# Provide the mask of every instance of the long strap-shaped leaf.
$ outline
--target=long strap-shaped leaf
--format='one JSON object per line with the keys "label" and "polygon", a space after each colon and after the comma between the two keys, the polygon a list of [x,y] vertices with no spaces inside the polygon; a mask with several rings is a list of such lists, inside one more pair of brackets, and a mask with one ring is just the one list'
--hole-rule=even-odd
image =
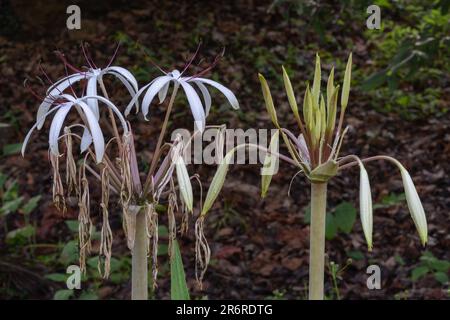
{"label": "long strap-shaped leaf", "polygon": [[178,243],[175,239],[172,244],[171,261],[171,300],[190,300],[190,297],[186,282],[186,278],[185,274],[181,255]]}

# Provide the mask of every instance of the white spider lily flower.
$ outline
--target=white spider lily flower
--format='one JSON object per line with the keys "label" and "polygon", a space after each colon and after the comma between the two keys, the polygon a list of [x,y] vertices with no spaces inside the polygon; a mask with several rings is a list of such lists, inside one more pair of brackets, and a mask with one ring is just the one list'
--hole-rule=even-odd
{"label": "white spider lily flower", "polygon": [[404,188],[406,197],[407,204],[412,218],[419,234],[419,236],[423,245],[427,244],[428,233],[427,226],[427,222],[423,207],[413,182],[407,170],[400,164],[397,164],[400,170]]}
{"label": "white spider lily flower", "polygon": [[[87,98],[102,102],[116,114],[120,121],[124,130],[124,134],[128,133],[128,128],[124,118],[116,106],[106,98],[99,96],[87,96],[80,98],[75,98],[66,94],[54,97],[53,107],[46,112],[32,127],[25,138],[22,147],[22,155],[24,156],[27,145],[32,133],[46,117],[56,111],[50,126],[49,137],[49,143],[50,151],[55,155],[59,155],[58,141],[60,136],[61,129],[68,113],[74,107],[86,122],[81,144],[82,153],[89,146],[91,142],[93,143],[96,157],[96,162],[99,163],[102,161],[105,149],[104,137],[98,121],[94,113],[86,102]],[[61,100],[64,102],[57,102]]]}
{"label": "white spider lily flower", "polygon": [[[84,72],[78,72],[65,77],[59,80],[51,86],[48,89],[44,100],[39,107],[37,114],[37,119],[38,123],[37,128],[39,130],[41,129],[45,120],[45,116],[51,106],[55,96],[60,96],[69,87],[82,80],[87,80],[86,95],[89,96],[97,96],[98,92],[97,87],[103,80],[103,76],[107,74],[115,76],[126,88],[133,97],[138,91],[138,85],[136,79],[127,69],[117,66],[110,66],[103,69],[97,68],[90,68]],[[94,98],[89,98],[87,104],[93,112],[97,120],[99,119],[98,99]],[[138,105],[136,101],[136,109]]]}
{"label": "white spider lily flower", "polygon": [[[202,132],[205,126],[205,120],[209,113],[211,106],[212,99],[206,85],[212,86],[221,92],[227,99],[231,106],[235,109],[239,109],[239,104],[236,97],[231,90],[219,83],[209,79],[192,76],[193,77],[183,77],[181,73],[177,70],[173,71],[162,76],[157,77],[148,84],[141,88],[130,102],[125,111],[125,116],[127,116],[138,99],[145,92],[142,104],[142,111],[145,119],[148,120],[147,115],[149,111],[150,105],[157,94],[161,104],[165,99],[171,82],[173,82],[176,87],[181,86],[185,93],[197,127]],[[195,85],[201,93],[203,97],[205,108],[203,108],[202,102],[195,88]]]}
{"label": "white spider lily flower", "polygon": [[358,162],[360,167],[360,192],[359,196],[360,208],[360,216],[364,234],[365,236],[369,251],[371,251],[373,245],[372,241],[373,227],[373,211],[372,202],[371,189],[369,180],[367,172],[362,163],[358,158]]}

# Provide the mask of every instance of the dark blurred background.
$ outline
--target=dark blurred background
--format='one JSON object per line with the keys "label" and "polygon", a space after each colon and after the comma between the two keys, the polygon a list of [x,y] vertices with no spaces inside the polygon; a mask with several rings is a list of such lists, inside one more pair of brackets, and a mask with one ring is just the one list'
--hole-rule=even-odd
{"label": "dark blurred background", "polygon": [[[24,85],[24,80],[37,94],[44,95],[47,84],[38,65],[40,63],[53,81],[64,75],[64,67],[54,52],[60,49],[76,67],[86,65],[79,44],[86,41],[97,65],[106,65],[120,41],[122,45],[114,64],[131,69],[142,86],[158,74],[148,57],[167,69],[180,68],[202,39],[200,55],[203,61],[194,61],[193,73],[209,62],[225,47],[225,56],[208,76],[232,89],[242,106],[238,112],[232,111],[222,97],[216,95],[208,124],[226,123],[229,128],[270,128],[257,77],[258,72],[264,74],[271,87],[281,123],[290,129],[295,127],[283,89],[281,64],[289,71],[299,103],[307,81],[311,81],[315,52],[321,55],[324,78],[334,64],[337,81],[341,83],[348,53],[353,52],[353,78],[347,120],[350,129],[342,152],[362,155],[388,154],[399,159],[411,173],[427,213],[430,238],[426,248],[421,247],[406,206],[400,176],[394,167],[382,162],[368,165],[375,207],[373,252],[367,252],[358,215],[358,170],[339,175],[330,183],[327,222],[327,261],[339,266],[326,268],[326,296],[330,299],[448,299],[450,202],[449,156],[450,152],[449,82],[450,28],[449,1],[389,0],[355,1],[121,1],[29,1],[0,0],[0,299],[127,299],[130,294],[130,254],[124,242],[119,207],[112,204],[110,222],[114,231],[112,271],[110,279],[102,280],[97,271],[96,243],[81,290],[66,290],[66,267],[78,261],[77,206],[69,207],[65,217],[54,208],[51,199],[51,177],[45,133],[35,134],[25,159],[19,153],[24,136],[33,124],[39,102]],[[179,240],[192,297],[216,299],[302,299],[306,297],[308,262],[308,184],[298,177],[294,180],[288,197],[288,187],[295,170],[286,166],[274,177],[267,198],[260,200],[259,165],[233,166],[222,194],[207,219],[207,235],[212,251],[212,263],[205,277],[204,291],[199,291],[194,282],[194,230]],[[136,134],[140,162],[151,157],[164,109],[154,106],[152,122],[145,122],[138,116],[129,116]],[[154,298],[168,298],[170,288],[167,258],[167,230],[161,217],[160,274]],[[365,268],[375,263],[382,268],[382,290],[367,290]],[[191,116],[180,95],[171,126],[190,128]],[[81,30],[69,31],[66,27],[66,7],[76,3],[81,9]],[[367,8],[371,3],[381,7],[381,29],[366,28]],[[211,166],[194,166],[189,172],[199,172],[204,182],[209,182],[215,169]],[[119,88],[112,97],[119,107],[127,104],[128,95]],[[100,223],[100,213],[92,207],[93,222]]]}

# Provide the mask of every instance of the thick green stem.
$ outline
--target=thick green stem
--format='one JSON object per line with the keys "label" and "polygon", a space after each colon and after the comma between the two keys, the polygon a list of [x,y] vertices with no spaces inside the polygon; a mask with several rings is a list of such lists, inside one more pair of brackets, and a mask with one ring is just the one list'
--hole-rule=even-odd
{"label": "thick green stem", "polygon": [[310,254],[309,277],[309,300],[323,300],[324,286],[325,238],[327,187],[327,183],[311,183],[311,216],[310,239]]}
{"label": "thick green stem", "polygon": [[148,245],[147,241],[147,237],[145,213],[142,209],[137,213],[136,220],[136,229],[134,245],[132,253],[132,300],[148,300],[148,272],[147,251]]}

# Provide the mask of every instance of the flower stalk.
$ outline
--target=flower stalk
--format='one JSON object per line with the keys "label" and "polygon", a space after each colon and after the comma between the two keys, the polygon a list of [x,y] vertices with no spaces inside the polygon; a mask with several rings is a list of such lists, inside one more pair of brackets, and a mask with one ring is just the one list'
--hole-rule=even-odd
{"label": "flower stalk", "polygon": [[327,191],[327,183],[311,183],[311,215],[310,238],[309,282],[309,300],[323,300],[325,251],[325,235],[326,213]]}
{"label": "flower stalk", "polygon": [[132,250],[132,300],[148,300],[148,260],[147,256],[148,252],[148,244],[146,222],[146,215],[144,210],[139,210],[136,214],[136,229],[135,233],[134,246]]}

